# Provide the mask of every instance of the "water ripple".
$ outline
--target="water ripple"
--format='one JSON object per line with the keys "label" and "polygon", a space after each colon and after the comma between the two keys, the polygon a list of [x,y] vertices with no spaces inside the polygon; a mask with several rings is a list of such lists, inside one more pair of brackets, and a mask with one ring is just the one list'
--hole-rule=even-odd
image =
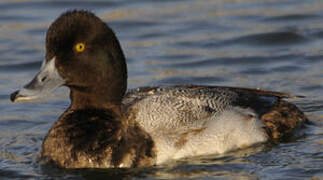
{"label": "water ripple", "polygon": [[206,45],[206,47],[214,46],[215,47],[219,46],[238,45],[236,44],[251,46],[280,46],[293,45],[306,43],[309,39],[306,37],[300,34],[293,32],[269,32],[271,33],[266,33],[254,34],[240,37],[229,40],[221,41],[214,44],[212,43]]}
{"label": "water ripple", "polygon": [[296,21],[303,21],[310,20],[321,19],[322,17],[321,15],[313,14],[290,14],[286,15],[280,16],[275,16],[262,19],[265,21],[274,22],[279,22]]}
{"label": "water ripple", "polygon": [[168,85],[185,84],[201,84],[199,85],[215,84],[220,82],[224,82],[225,80],[224,78],[216,77],[195,77],[189,76],[191,77],[171,76],[173,77],[165,78],[163,79],[155,82],[151,85]]}
{"label": "water ripple", "polygon": [[174,68],[185,68],[198,67],[219,66],[227,65],[234,66],[244,66],[257,65],[261,65],[268,64],[269,60],[271,62],[287,62],[293,59],[295,60],[300,55],[283,55],[281,56],[277,56],[263,57],[259,56],[243,57],[223,57],[213,58],[202,60],[197,60],[189,62],[179,63],[164,64],[163,67]]}
{"label": "water ripple", "polygon": [[122,4],[122,3],[123,2],[119,3],[112,1],[34,1],[28,2],[29,1],[25,2],[5,3],[0,3],[0,10],[4,11],[8,11],[12,9],[16,9],[33,10],[40,8],[46,7],[46,9],[54,9],[63,7],[66,9],[70,9],[85,8],[89,9],[96,8],[101,8],[106,7],[104,8],[111,7],[116,7]]}
{"label": "water ripple", "polygon": [[[0,71],[15,72],[19,71],[34,70],[39,69],[41,65],[41,62],[40,61],[36,61],[36,62],[23,63],[11,65],[0,65]],[[26,50],[25,53],[27,52]]]}

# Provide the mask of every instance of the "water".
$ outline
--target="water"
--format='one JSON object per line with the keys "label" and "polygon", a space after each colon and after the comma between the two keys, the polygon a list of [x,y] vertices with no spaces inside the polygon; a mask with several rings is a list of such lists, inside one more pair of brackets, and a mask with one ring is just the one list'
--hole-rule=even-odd
{"label": "water", "polygon": [[[1,0],[0,5],[0,174],[0,179],[93,179],[97,178],[112,179],[285,179],[323,179],[323,43],[323,1],[315,0],[265,0],[261,1],[249,0],[222,0],[218,1],[206,0],[197,1],[189,0],[166,1],[168,0],[146,1],[125,0],[119,1],[94,1],[14,0]],[[90,9],[111,25],[119,38],[127,58],[129,73],[129,87],[166,84],[201,84],[249,87],[280,91],[306,96],[306,98],[293,100],[308,116],[313,123],[304,130],[306,134],[277,145],[262,145],[219,156],[207,156],[184,160],[165,166],[144,169],[96,170],[64,170],[51,167],[42,167],[35,161],[41,146],[42,140],[53,123],[69,104],[67,90],[63,88],[47,99],[38,102],[13,104],[9,101],[9,94],[23,85],[35,75],[44,56],[44,36],[49,25],[58,15],[66,10],[76,8]]]}

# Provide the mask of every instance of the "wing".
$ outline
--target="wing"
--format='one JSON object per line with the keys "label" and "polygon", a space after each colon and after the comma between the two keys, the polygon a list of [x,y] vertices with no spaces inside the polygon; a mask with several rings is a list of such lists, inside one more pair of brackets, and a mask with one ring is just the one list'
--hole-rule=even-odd
{"label": "wing", "polygon": [[212,116],[215,116],[220,113],[229,106],[231,106],[232,102],[237,98],[237,94],[232,91],[223,90],[220,88],[191,88],[187,86],[166,86],[164,87],[146,87],[135,89],[127,93],[123,101],[128,112],[135,113],[135,118],[137,122],[149,132],[158,131],[164,131],[164,132],[177,130],[201,128]]}
{"label": "wing", "polygon": [[176,86],[154,87],[144,87],[132,90],[127,93],[123,101],[127,116],[134,116],[135,121],[141,125],[147,132],[157,136],[164,134],[187,134],[187,132],[194,132],[198,129],[206,128],[208,123],[215,119],[224,111],[228,108],[237,106],[239,108],[252,110],[263,122],[266,133],[270,139],[280,139],[288,136],[296,129],[300,127],[308,121],[303,112],[298,109],[295,105],[281,99],[283,98],[295,98],[303,96],[296,96],[284,93],[254,89],[230,87],[208,86],[197,86],[191,85],[189,86]]}
{"label": "wing", "polygon": [[242,108],[248,108],[254,110],[256,114],[260,117],[270,111],[281,98],[292,98],[301,97],[284,93],[254,89],[219,86],[202,86],[188,85],[186,86],[173,86],[151,87],[143,87],[131,90],[126,95],[123,101],[125,109],[132,115],[135,116],[136,121],[149,132],[161,131],[166,132],[188,130],[190,129],[201,128],[205,125],[205,123],[222,112],[227,108],[235,106]]}
{"label": "wing", "polygon": [[218,86],[213,86],[193,85],[181,85],[177,86],[172,86],[152,87],[142,87],[135,89],[129,91],[126,95],[126,97],[133,96],[133,95],[140,96],[144,96],[155,93],[162,92],[166,90],[173,89],[182,89],[199,90],[203,90],[210,91],[214,90],[232,91],[239,93],[247,93],[256,95],[261,96],[271,97],[282,98],[304,98],[304,96],[288,94],[288,93],[279,92],[273,91],[269,91],[258,89],[244,88],[238,87]]}
{"label": "wing", "polygon": [[304,98],[304,96],[288,94],[289,93],[285,93],[273,91],[269,91],[258,89],[243,88],[237,87],[232,87],[220,86],[222,87],[217,87],[220,88],[227,89],[232,91],[241,92],[249,93],[261,96],[273,97],[282,98]]}

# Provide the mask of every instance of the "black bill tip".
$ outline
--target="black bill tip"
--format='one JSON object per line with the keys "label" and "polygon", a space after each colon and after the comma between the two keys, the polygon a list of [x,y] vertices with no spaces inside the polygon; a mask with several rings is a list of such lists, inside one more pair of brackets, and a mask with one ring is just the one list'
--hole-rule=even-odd
{"label": "black bill tip", "polygon": [[17,99],[19,92],[18,90],[14,92],[10,95],[10,100],[13,102],[15,102],[16,98]]}

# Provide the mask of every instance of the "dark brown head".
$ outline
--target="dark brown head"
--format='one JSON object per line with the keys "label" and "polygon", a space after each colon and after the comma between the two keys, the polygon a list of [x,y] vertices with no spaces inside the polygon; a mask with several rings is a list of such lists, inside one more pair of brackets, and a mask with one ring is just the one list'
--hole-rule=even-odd
{"label": "dark brown head", "polygon": [[11,98],[13,101],[34,99],[62,85],[69,87],[71,91],[72,106],[78,107],[86,104],[90,106],[94,104],[99,106],[103,103],[109,103],[116,104],[120,103],[127,87],[127,72],[125,59],[120,45],[113,31],[101,20],[92,13],[85,11],[70,11],[63,14],[52,23],[47,33],[46,40],[46,57],[40,71],[32,81],[28,84],[23,89],[12,94]]}

